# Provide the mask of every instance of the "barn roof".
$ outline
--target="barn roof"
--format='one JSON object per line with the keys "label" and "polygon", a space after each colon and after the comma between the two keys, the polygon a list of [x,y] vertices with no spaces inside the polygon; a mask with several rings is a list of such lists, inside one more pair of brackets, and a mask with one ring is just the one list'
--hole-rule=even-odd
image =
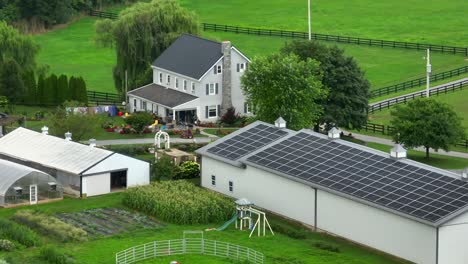
{"label": "barn roof", "polygon": [[0,154],[15,159],[36,163],[45,167],[67,172],[77,175],[113,154],[113,152],[97,148],[92,147],[53,136],[47,135],[20,127],[16,129],[0,139]]}
{"label": "barn roof", "polygon": [[[263,147],[247,154],[236,160],[240,164],[252,166],[328,192],[361,202],[424,223],[437,226],[466,211],[468,204],[468,183],[463,180],[456,174],[407,159],[396,160],[386,153],[343,140],[330,140],[327,136],[305,129],[298,132],[289,132],[287,136],[281,137],[271,141]],[[228,140],[223,139],[207,146],[198,153],[226,162],[226,158],[219,154],[225,150],[237,151],[235,148],[222,144]],[[216,153],[208,151],[217,145],[219,149]],[[253,125],[242,134],[252,130]],[[267,126],[274,128],[271,124]],[[259,131],[257,135],[263,134]]]}
{"label": "barn roof", "polygon": [[167,70],[193,78],[198,80],[219,60],[223,57],[222,50],[222,44],[217,42],[191,35],[187,34],[183,34],[170,46],[153,62],[153,66]]}
{"label": "barn roof", "polygon": [[5,194],[11,186],[13,184],[20,179],[32,173],[37,174],[41,174],[46,176],[50,176],[45,173],[26,166],[25,166],[8,161],[0,159],[0,195],[5,195]]}

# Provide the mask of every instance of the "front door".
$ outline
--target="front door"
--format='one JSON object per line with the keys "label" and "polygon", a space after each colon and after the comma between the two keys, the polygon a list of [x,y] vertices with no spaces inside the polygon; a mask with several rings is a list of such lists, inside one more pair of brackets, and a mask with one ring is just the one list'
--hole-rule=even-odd
{"label": "front door", "polygon": [[30,185],[30,204],[37,204],[37,185]]}

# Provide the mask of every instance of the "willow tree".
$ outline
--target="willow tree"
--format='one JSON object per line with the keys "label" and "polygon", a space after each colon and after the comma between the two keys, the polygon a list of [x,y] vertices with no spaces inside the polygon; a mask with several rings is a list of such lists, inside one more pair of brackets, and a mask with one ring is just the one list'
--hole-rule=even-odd
{"label": "willow tree", "polygon": [[34,69],[36,65],[35,61],[35,57],[38,51],[39,47],[33,40],[30,36],[22,35],[19,31],[12,27],[6,24],[6,22],[0,21],[0,64],[4,63],[4,62],[9,60],[13,60],[20,66],[21,70],[29,71]]}
{"label": "willow tree", "polygon": [[[117,59],[117,64],[114,68],[114,79],[117,89],[123,91],[126,70],[128,73],[129,90],[136,88],[141,85],[151,82],[151,63],[179,36],[183,33],[198,34],[199,30],[198,18],[194,13],[183,8],[179,4],[176,0],[154,0],[148,3],[138,3],[120,13],[119,18],[113,22],[112,31],[116,47]],[[97,31],[102,33],[102,29],[98,28]]]}

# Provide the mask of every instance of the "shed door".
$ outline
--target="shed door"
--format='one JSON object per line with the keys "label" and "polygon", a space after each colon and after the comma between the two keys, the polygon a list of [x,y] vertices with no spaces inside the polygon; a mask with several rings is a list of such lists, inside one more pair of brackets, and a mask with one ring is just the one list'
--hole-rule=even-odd
{"label": "shed door", "polygon": [[37,185],[30,185],[30,204],[37,204]]}

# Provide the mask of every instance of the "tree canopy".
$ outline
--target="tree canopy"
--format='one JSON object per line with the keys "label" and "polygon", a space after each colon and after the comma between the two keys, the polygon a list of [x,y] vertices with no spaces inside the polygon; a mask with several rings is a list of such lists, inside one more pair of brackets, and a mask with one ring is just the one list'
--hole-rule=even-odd
{"label": "tree canopy", "polygon": [[392,119],[391,123],[395,128],[393,136],[395,142],[402,143],[405,147],[412,148],[422,146],[426,148],[426,157],[429,158],[429,147],[436,150],[441,149],[448,151],[451,144],[457,143],[465,137],[465,128],[462,126],[461,119],[450,105],[426,98],[421,98],[409,102],[406,106],[397,106],[395,110],[391,112]]}
{"label": "tree canopy", "polygon": [[[117,57],[117,64],[114,69],[114,79],[117,89],[123,91],[126,70],[128,73],[129,90],[148,83],[152,81],[152,70],[150,66],[153,61],[179,36],[183,33],[198,34],[199,30],[198,18],[194,13],[182,8],[176,0],[154,0],[148,3],[138,3],[120,13],[119,18],[112,22],[112,26],[109,25],[110,21],[98,23],[96,31],[103,36],[105,35],[106,30],[112,30],[113,41],[115,42]],[[113,42],[104,36],[105,41],[99,41],[105,43]]]}
{"label": "tree canopy", "polygon": [[12,60],[16,61],[22,70],[29,70],[34,69],[36,65],[35,58],[38,51],[39,47],[33,40],[30,36],[23,35],[19,31],[12,27],[8,25],[4,21],[0,21],[0,64],[8,60]]}
{"label": "tree canopy", "polygon": [[287,44],[281,50],[283,54],[296,54],[302,60],[306,60],[310,58],[320,62],[320,68],[323,73],[322,84],[329,88],[329,93],[325,100],[320,101],[324,110],[319,120],[318,124],[335,125],[348,128],[351,127],[359,129],[367,122],[367,111],[370,85],[368,81],[354,59],[344,55],[344,51],[335,46],[331,47],[326,46],[314,41],[302,40],[296,40]]}
{"label": "tree canopy", "polygon": [[[64,134],[67,132],[72,132],[72,138],[74,141],[78,141],[87,139],[91,138],[100,128],[99,124],[100,118],[98,115],[88,114],[68,114],[64,108],[60,108],[48,118],[46,123],[49,128],[49,133],[52,135],[63,138]],[[79,104],[76,101],[75,105]],[[87,135],[89,138],[85,138]]]}
{"label": "tree canopy", "polygon": [[317,122],[322,114],[323,107],[317,103],[325,98],[327,91],[321,82],[322,77],[318,62],[311,59],[301,61],[299,57],[295,55],[290,55],[274,54],[266,57],[259,57],[254,59],[241,79],[242,83],[242,88],[250,104],[254,106],[257,118],[266,122],[272,123],[280,116],[286,120],[289,128],[298,130],[304,128],[310,127]]}

